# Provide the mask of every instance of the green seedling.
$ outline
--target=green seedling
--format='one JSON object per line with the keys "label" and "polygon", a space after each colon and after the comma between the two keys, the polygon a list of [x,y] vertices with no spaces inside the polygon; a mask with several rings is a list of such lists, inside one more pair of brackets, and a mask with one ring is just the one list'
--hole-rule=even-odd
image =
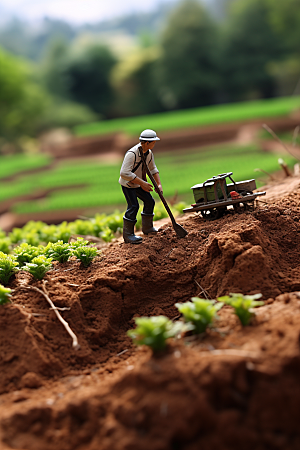
{"label": "green seedling", "polygon": [[3,238],[0,237],[0,251],[6,254],[9,254],[10,250],[10,246],[11,242],[10,239],[5,237]]}
{"label": "green seedling", "polygon": [[72,255],[76,256],[81,262],[82,263],[84,267],[89,267],[88,266],[92,261],[100,252],[94,247],[83,246],[79,246],[79,247],[72,250]]}
{"label": "green seedling", "polygon": [[136,328],[131,330],[127,331],[128,336],[132,338],[134,343],[137,345],[146,345],[152,348],[153,352],[157,352],[163,350],[166,346],[166,341],[168,338],[176,336],[180,332],[181,326],[184,324],[178,322],[174,323],[165,316],[155,316],[153,317],[143,317],[135,318]]}
{"label": "green seedling", "polygon": [[23,241],[23,230],[19,228],[13,228],[13,230],[9,233],[9,237],[12,243],[17,244]]}
{"label": "green seedling", "polygon": [[223,303],[216,303],[210,300],[207,300],[196,297],[193,297],[191,302],[181,303],[174,304],[183,315],[186,322],[190,322],[192,324],[194,333],[199,334],[205,332],[206,328],[212,323],[213,319],[217,317],[216,313],[223,305]]}
{"label": "green seedling", "polygon": [[68,242],[72,234],[71,227],[71,225],[65,221],[58,225],[55,234],[56,241],[61,240],[65,243],[69,243]]}
{"label": "green seedling", "polygon": [[13,255],[8,255],[2,252],[0,252],[0,281],[3,285],[7,285],[11,276],[19,269],[18,264],[18,263],[15,256]]}
{"label": "green seedling", "polygon": [[26,263],[26,265],[22,269],[32,274],[37,280],[41,280],[50,269],[51,271],[52,265],[52,259],[48,258],[44,255],[40,255],[32,259],[31,263]]}
{"label": "green seedling", "polygon": [[106,242],[110,242],[114,237],[114,233],[113,232],[110,228],[106,227],[104,230],[99,233],[100,238]]}
{"label": "green seedling", "polygon": [[37,247],[31,245],[27,243],[22,243],[22,244],[15,248],[14,251],[15,255],[16,255],[19,266],[21,269],[27,263],[31,263],[34,258],[43,254],[44,254],[45,249],[46,248],[41,245]]}
{"label": "green seedling", "polygon": [[72,234],[87,235],[93,235],[94,228],[92,222],[89,220],[84,220],[78,219],[74,221],[71,226]]}
{"label": "green seedling", "polygon": [[51,259],[59,262],[62,263],[66,262],[72,254],[72,249],[69,243],[64,243],[62,242],[64,241],[60,240],[56,243],[49,243],[45,249],[45,253],[46,257],[51,258]]}
{"label": "green seedling", "polygon": [[10,302],[11,293],[11,289],[7,288],[3,287],[5,286],[0,285],[0,305],[3,305]]}
{"label": "green seedling", "polygon": [[89,241],[82,239],[84,238],[78,237],[76,241],[70,243],[70,246],[72,250],[74,250],[78,248],[87,246],[89,243]]}
{"label": "green seedling", "polygon": [[250,319],[254,316],[254,312],[251,309],[255,307],[264,305],[264,301],[255,301],[263,296],[262,294],[250,295],[244,295],[240,293],[231,293],[227,296],[219,297],[218,300],[223,302],[233,307],[237,316],[240,320],[242,325],[245,326],[249,323]]}

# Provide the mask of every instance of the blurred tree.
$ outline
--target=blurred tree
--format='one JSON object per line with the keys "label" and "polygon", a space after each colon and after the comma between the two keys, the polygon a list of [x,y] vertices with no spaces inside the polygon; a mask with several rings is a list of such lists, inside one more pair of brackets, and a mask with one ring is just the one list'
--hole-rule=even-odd
{"label": "blurred tree", "polygon": [[161,38],[162,53],[158,67],[159,73],[158,79],[160,83],[159,89],[162,102],[166,108],[186,108],[213,103],[215,99],[215,92],[219,87],[218,64],[218,50],[219,46],[217,26],[205,10],[197,0],[184,0],[175,9],[168,20],[166,28]]}
{"label": "blurred tree", "polygon": [[277,33],[287,46],[290,51],[297,53],[298,57],[300,54],[300,0],[283,0],[285,1],[277,0],[266,0],[269,7],[269,15],[271,23],[275,32]]}
{"label": "blurred tree", "polygon": [[278,37],[275,33],[270,23],[270,9],[268,4],[268,0],[243,0],[243,2],[236,1],[232,3],[232,11],[223,37],[222,62],[222,70],[224,83],[223,87],[228,96],[227,100],[238,100],[250,98],[269,97],[275,95],[275,84],[274,79],[270,73],[269,66],[270,62],[278,60],[282,57],[283,51],[283,46]]}
{"label": "blurred tree", "polygon": [[32,135],[35,133],[37,125],[48,104],[49,99],[46,92],[32,80],[32,70],[26,62],[14,57],[0,49],[0,135],[2,142],[7,141],[16,141],[22,134]]}
{"label": "blurred tree", "polygon": [[69,79],[67,74],[70,55],[70,49],[68,44],[63,38],[55,38],[50,43],[45,54],[45,57],[43,62],[41,71],[42,81],[46,87],[52,94],[63,98],[67,98],[69,94]]}
{"label": "blurred tree", "polygon": [[69,61],[65,72],[68,82],[68,92],[71,100],[81,103],[88,106],[94,111],[103,115],[109,118],[113,97],[113,90],[110,81],[111,71],[116,63],[116,59],[108,47],[94,44],[76,53]]}
{"label": "blurred tree", "polygon": [[147,45],[146,47],[138,48],[123,60],[118,63],[113,70],[112,79],[116,93],[115,114],[123,116],[151,113],[161,111],[162,107],[159,97],[155,74],[156,64],[160,55],[159,48]]}
{"label": "blurred tree", "polygon": [[36,61],[40,60],[44,53],[50,42],[59,37],[68,43],[75,37],[78,32],[75,27],[63,21],[46,18],[40,24],[30,24],[17,18],[15,18],[0,27],[0,45],[6,50],[10,52]]}
{"label": "blurred tree", "polygon": [[62,102],[63,98],[65,101],[80,104],[85,106],[85,111],[89,110],[89,114],[101,114],[109,118],[113,100],[113,89],[110,82],[111,71],[117,61],[108,47],[92,43],[84,46],[71,48],[63,39],[56,39],[50,44],[43,63],[42,74],[42,79],[47,89]]}

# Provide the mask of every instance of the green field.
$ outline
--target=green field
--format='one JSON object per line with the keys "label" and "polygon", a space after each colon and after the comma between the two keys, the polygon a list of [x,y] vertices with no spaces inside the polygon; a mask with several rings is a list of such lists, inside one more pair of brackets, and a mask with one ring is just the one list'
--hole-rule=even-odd
{"label": "green field", "polygon": [[300,97],[293,96],[259,100],[228,104],[210,106],[192,109],[174,111],[134,117],[110,120],[82,125],[75,127],[74,132],[79,136],[84,136],[106,134],[119,132],[123,132],[129,135],[138,135],[143,129],[150,128],[160,132],[170,130],[225,123],[236,121],[285,116],[289,114],[296,109],[300,109]]}
{"label": "green field", "polygon": [[44,167],[48,165],[51,161],[51,157],[47,155],[39,154],[32,155],[20,154],[13,155],[1,155],[0,174],[0,179],[8,177],[16,174],[23,171],[35,169]]}
{"label": "green field", "polygon": [[[118,183],[120,164],[107,164],[93,163],[85,164],[64,162],[58,167],[41,175],[36,175],[28,177],[22,177],[15,185],[15,192],[20,186],[20,191],[31,187],[32,191],[37,188],[65,187],[76,184],[85,184],[85,187],[63,189],[54,191],[45,199],[16,203],[13,210],[19,213],[26,213],[79,208],[110,208],[116,205],[125,205],[123,194]],[[184,153],[180,152],[160,154],[155,155],[156,163],[160,171],[165,196],[170,199],[177,193],[179,200],[184,200],[188,203],[193,203],[190,187],[220,173],[232,171],[235,181],[261,177],[253,170],[258,167],[270,173],[279,169],[278,162],[279,156],[264,152],[254,145],[245,147],[239,147],[231,145]],[[295,161],[290,155],[281,155],[288,164],[292,165]],[[0,191],[4,196],[5,190],[5,183],[0,183]],[[158,198],[156,193],[154,197]]]}

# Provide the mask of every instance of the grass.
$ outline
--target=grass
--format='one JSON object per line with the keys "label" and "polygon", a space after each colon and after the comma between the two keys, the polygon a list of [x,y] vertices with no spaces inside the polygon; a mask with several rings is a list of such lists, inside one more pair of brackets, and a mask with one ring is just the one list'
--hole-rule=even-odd
{"label": "grass", "polygon": [[[264,152],[254,145],[244,147],[227,145],[220,147],[196,151],[188,153],[176,152],[155,155],[156,163],[160,171],[165,196],[170,199],[177,193],[180,199],[184,199],[189,203],[193,203],[193,197],[190,189],[193,185],[204,181],[214,175],[226,172],[233,172],[234,179],[238,181],[257,177],[254,169],[258,167],[270,173],[279,169],[278,162],[278,157],[283,157],[286,162],[291,165],[296,161],[289,155],[275,155]],[[19,213],[29,213],[55,210],[81,208],[105,207],[124,204],[125,209],[125,200],[118,181],[120,167],[120,163],[107,165],[94,163],[85,165],[64,163],[58,168],[42,176],[31,176],[32,187],[47,187],[68,186],[69,184],[84,183],[87,187],[53,191],[47,198],[37,200],[17,203],[13,209]],[[158,200],[158,196],[154,193],[154,197]],[[22,179],[23,186],[26,181]]]}
{"label": "grass", "polygon": [[74,130],[76,135],[81,136],[85,136],[107,134],[112,134],[118,132],[123,132],[129,135],[139,135],[142,129],[151,128],[157,130],[158,133],[163,131],[211,125],[236,121],[285,116],[289,114],[294,110],[300,107],[300,97],[283,97],[219,105],[210,106],[199,108],[167,112],[120,119],[115,119],[76,126]]}
{"label": "grass", "polygon": [[1,155],[0,162],[1,160],[0,169],[0,179],[17,174],[17,173],[22,171],[29,170],[42,167],[47,165],[51,162],[51,158],[49,156],[41,154],[35,155],[17,154],[15,155],[4,155],[6,156]]}

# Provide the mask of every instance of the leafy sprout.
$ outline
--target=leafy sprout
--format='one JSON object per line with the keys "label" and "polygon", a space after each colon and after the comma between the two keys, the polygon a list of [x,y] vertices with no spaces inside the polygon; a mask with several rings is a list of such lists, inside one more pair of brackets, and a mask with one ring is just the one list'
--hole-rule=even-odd
{"label": "leafy sprout", "polygon": [[46,248],[41,245],[37,247],[31,245],[27,243],[23,243],[14,249],[14,251],[20,268],[22,267],[27,263],[32,262],[33,258],[43,254]]}
{"label": "leafy sprout", "polygon": [[81,237],[78,237],[76,241],[70,243],[70,247],[73,249],[76,249],[81,247],[86,246],[89,244],[89,241],[85,240]]}
{"label": "leafy sprout", "polygon": [[8,255],[2,252],[0,252],[0,281],[3,285],[7,285],[11,276],[20,268],[17,267],[18,263],[15,256],[13,255]]}
{"label": "leafy sprout", "polygon": [[11,242],[9,238],[1,238],[0,236],[0,251],[2,251],[4,253],[9,254],[10,252],[10,246]]}
{"label": "leafy sprout", "polygon": [[33,258],[31,263],[26,263],[25,268],[24,266],[23,270],[27,271],[33,275],[36,279],[41,280],[50,269],[51,271],[52,265],[52,259],[48,258],[44,255],[41,255],[34,258]]}
{"label": "leafy sprout", "polygon": [[83,246],[79,246],[79,247],[72,250],[72,255],[76,256],[81,262],[82,263],[84,267],[89,267],[88,266],[92,261],[100,252],[95,247]]}
{"label": "leafy sprout", "polygon": [[11,289],[3,287],[5,286],[0,285],[0,305],[3,305],[10,302],[11,290]]}
{"label": "leafy sprout", "polygon": [[196,297],[193,297],[191,302],[181,303],[174,304],[183,315],[186,322],[190,322],[192,324],[194,333],[199,334],[205,332],[206,328],[211,324],[214,318],[216,318],[216,313],[223,305],[223,303],[216,303],[210,300],[207,300]]}
{"label": "leafy sprout", "polygon": [[134,343],[137,345],[146,345],[152,348],[153,352],[157,352],[163,350],[166,346],[166,340],[171,337],[175,336],[181,331],[183,324],[178,322],[174,323],[165,316],[156,316],[152,317],[143,317],[135,318],[136,328],[131,330],[127,331],[128,336],[132,338]]}
{"label": "leafy sprout", "polygon": [[264,305],[264,301],[255,301],[263,296],[261,294],[249,295],[244,295],[240,293],[231,293],[227,296],[220,297],[217,299],[233,307],[237,316],[240,320],[243,326],[246,326],[254,315],[254,312],[250,310],[255,307]]}
{"label": "leafy sprout", "polygon": [[45,251],[45,255],[53,260],[63,263],[67,261],[71,255],[72,253],[72,249],[69,243],[64,243],[62,242],[64,241],[60,240],[58,242],[54,243],[49,243],[46,248]]}
{"label": "leafy sprout", "polygon": [[109,228],[107,226],[104,230],[99,233],[99,236],[106,242],[110,242],[114,237],[113,231]]}

